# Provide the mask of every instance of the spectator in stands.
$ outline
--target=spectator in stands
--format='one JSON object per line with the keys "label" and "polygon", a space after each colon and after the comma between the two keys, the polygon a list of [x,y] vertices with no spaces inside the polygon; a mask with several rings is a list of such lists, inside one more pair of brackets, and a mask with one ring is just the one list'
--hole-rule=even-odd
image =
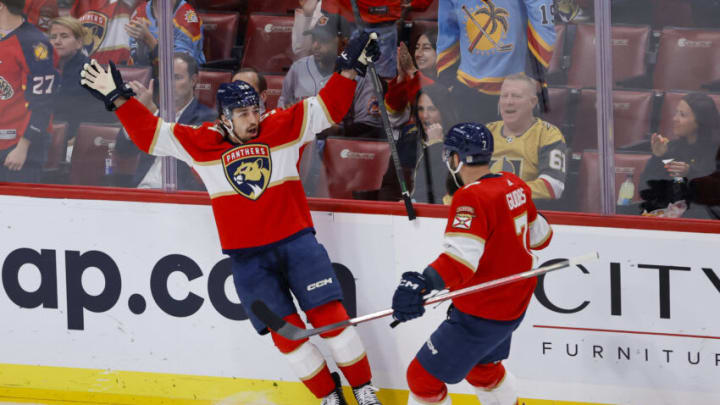
{"label": "spectator in stands", "polygon": [[243,67],[233,73],[231,81],[236,81],[241,80],[251,85],[260,96],[260,115],[264,114],[266,110],[265,104],[267,99],[267,83],[263,74],[259,72],[254,68],[250,67]]}
{"label": "spectator in stands", "polygon": [[51,20],[59,16],[57,0],[26,0],[24,10],[24,14],[26,15],[29,22],[39,28],[41,31],[46,32],[49,30]]}
{"label": "spectator in stands", "polygon": [[57,74],[53,66],[54,50],[44,34],[23,17],[24,0],[0,0],[0,55],[2,59],[0,66],[0,181],[37,182],[44,162],[49,138],[48,131],[51,119],[52,99],[57,88]]}
{"label": "spectator in stands", "polygon": [[[381,77],[389,79],[396,77],[396,50],[398,42],[397,21],[403,19],[409,9],[424,11],[432,4],[433,0],[386,0],[382,1],[372,0],[355,0],[362,23],[364,30],[376,32],[379,36],[379,42],[381,49],[381,58],[376,64],[378,73]],[[357,33],[355,17],[353,11],[351,0],[323,0],[322,5],[322,11],[324,15],[332,18],[335,29],[340,31],[344,37],[354,38]]]}
{"label": "spectator in stands", "polygon": [[[711,98],[705,94],[699,93],[692,93],[687,95],[678,103],[673,118],[673,134],[677,139],[671,141],[665,136],[656,133],[651,136],[651,147],[653,155],[646,165],[640,181],[641,188],[645,186],[649,180],[684,178],[689,180],[708,175],[715,170],[715,157],[714,152],[718,135],[720,131],[720,115],[715,104]],[[696,217],[706,217],[702,211],[696,212],[692,209],[687,212],[685,216]]]}
{"label": "spectator in stands", "polygon": [[453,102],[461,122],[479,122],[484,123],[497,119],[496,108],[501,85],[504,78],[514,73],[525,72],[537,79],[543,78],[552,55],[556,37],[553,12],[554,0],[487,0],[478,3],[465,0],[439,0],[438,21],[438,40],[437,44],[439,80],[452,90]]}
{"label": "spectator in stands", "polygon": [[84,45],[88,55],[104,65],[111,60],[118,64],[131,64],[130,45],[130,37],[123,27],[129,23],[129,16],[132,12],[138,0],[77,0],[71,9],[70,14],[81,21],[90,34]]}
{"label": "spectator in stands", "polygon": [[306,57],[311,54],[312,40],[311,35],[305,33],[312,29],[317,22],[322,17],[321,8],[321,0],[299,0],[300,8],[295,9],[295,13],[292,34],[292,49],[296,58]]}
{"label": "spectator in stands", "polygon": [[419,123],[417,127],[417,135],[415,145],[417,157],[414,162],[414,176],[412,196],[415,201],[436,204],[449,203],[449,191],[446,185],[448,173],[445,163],[442,158],[442,153],[444,134],[457,120],[454,110],[448,107],[450,94],[444,86],[436,83],[422,88],[417,94],[414,112],[415,122]]}
{"label": "spectator in stands", "polygon": [[81,121],[90,122],[116,122],[114,114],[107,112],[103,106],[95,102],[93,97],[84,89],[80,85],[77,79],[83,66],[89,59],[83,46],[84,41],[88,33],[80,21],[70,16],[54,18],[50,23],[49,32],[50,41],[58,57],[58,66],[60,73],[58,89],[54,104],[54,120],[67,122],[68,126],[66,142],[74,137]]}
{"label": "spectator in stands", "polygon": [[[339,37],[332,24],[326,19],[320,19],[309,33],[312,37],[312,55],[299,59],[293,63],[283,81],[282,91],[278,103],[278,107],[285,108],[317,93],[324,85],[333,73],[338,52]],[[363,77],[357,77],[358,83],[351,113],[345,118],[344,131],[346,136],[370,138],[384,138],[377,100],[369,78]]]}
{"label": "spectator in stands", "polygon": [[[156,0],[142,1],[135,10],[129,22],[124,28],[130,38],[129,43],[132,57],[136,64],[149,65],[157,65],[159,28],[157,16],[160,12],[160,2]],[[174,14],[174,51],[187,53],[193,57],[198,64],[204,64],[206,60],[203,51],[203,43],[202,24],[198,15],[192,6],[184,0],[174,0],[173,6]]]}
{"label": "spectator in stands", "polygon": [[[198,74],[198,65],[195,59],[186,53],[176,52],[174,56],[174,105],[177,123],[189,125],[199,125],[204,122],[213,122],[218,114],[208,107],[200,103],[194,96],[194,88],[197,82]],[[141,152],[128,137],[127,133],[123,130],[118,134],[116,152],[125,157],[140,154],[137,170],[131,182],[131,187],[144,188],[162,188],[162,158],[149,155]],[[187,164],[177,160],[178,173],[177,171],[178,189],[191,190],[205,190]],[[157,114],[158,108],[153,101],[152,85],[147,88],[137,81],[129,83],[137,95],[138,99],[151,111]]]}
{"label": "spectator in stands", "polygon": [[486,126],[493,134],[495,148],[490,165],[492,172],[506,171],[517,175],[531,187],[533,200],[550,199],[559,199],[562,195],[565,187],[567,146],[564,137],[557,127],[534,116],[533,112],[538,104],[537,88],[539,84],[521,72],[506,77],[501,87],[500,99],[498,106],[502,120],[490,123]]}

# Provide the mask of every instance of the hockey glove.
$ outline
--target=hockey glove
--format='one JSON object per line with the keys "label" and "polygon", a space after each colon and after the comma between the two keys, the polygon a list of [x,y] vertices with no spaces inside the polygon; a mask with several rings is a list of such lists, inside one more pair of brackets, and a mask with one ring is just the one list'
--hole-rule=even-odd
{"label": "hockey glove", "polygon": [[678,181],[666,179],[648,180],[647,184],[650,188],[641,190],[639,194],[644,201],[639,206],[648,212],[663,208],[667,208],[668,205],[677,201],[684,200],[689,204],[692,199],[691,191],[686,180]]}
{"label": "hockey glove", "polygon": [[84,87],[95,97],[104,102],[107,110],[112,112],[116,109],[114,102],[117,98],[122,97],[128,99],[135,95],[134,91],[124,82],[120,73],[112,61],[109,62],[109,70],[107,71],[93,58],[90,62],[85,64],[81,72],[81,77],[80,84]]}
{"label": "hockey glove", "polygon": [[380,55],[380,50],[377,39],[377,33],[373,33],[361,32],[358,36],[349,42],[341,54],[337,57],[336,66],[337,73],[349,69],[353,69],[361,76],[365,76],[367,68],[367,64],[371,61],[377,61]]}
{"label": "hockey glove", "polygon": [[400,283],[395,292],[392,300],[393,318],[398,321],[403,322],[422,316],[425,312],[423,296],[430,290],[426,278],[421,274],[417,272],[405,272],[402,276]]}

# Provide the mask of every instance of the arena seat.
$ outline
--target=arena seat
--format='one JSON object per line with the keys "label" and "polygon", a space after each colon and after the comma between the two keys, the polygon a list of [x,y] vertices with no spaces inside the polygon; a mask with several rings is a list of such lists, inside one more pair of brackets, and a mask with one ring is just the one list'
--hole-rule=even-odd
{"label": "arena seat", "polygon": [[208,63],[215,61],[228,60],[232,58],[232,51],[237,42],[238,32],[240,21],[240,14],[236,12],[207,12],[203,11],[198,13],[202,21],[203,33],[203,48],[206,59]]}
{"label": "arena seat", "polygon": [[78,129],[72,152],[70,167],[70,183],[78,185],[101,185],[105,184],[105,160],[108,155],[108,147],[114,148],[117,135],[121,129],[121,126],[116,126],[88,123],[81,123]]}
{"label": "arena seat", "polygon": [[[615,143],[615,149],[633,148],[648,142],[650,134],[654,92],[650,91],[636,91],[614,90],[613,95],[613,111]],[[569,146],[574,152],[580,152],[586,149],[593,149],[597,148],[596,93],[595,89],[582,89],[578,109],[574,119],[575,125],[575,131]]]}
{"label": "arena seat", "polygon": [[284,76],[282,75],[265,75],[267,86],[267,97],[265,102],[266,110],[271,110],[277,107],[278,100],[281,95]]}
{"label": "arena seat", "polygon": [[245,46],[243,55],[242,66],[247,67],[255,67],[259,72],[281,74],[288,70],[292,63],[294,58],[291,46],[291,34],[293,23],[293,16],[266,15],[262,14],[250,14],[247,27]]}
{"label": "arena seat", "polygon": [[195,97],[197,97],[199,102],[211,108],[215,109],[216,105],[216,96],[219,85],[230,81],[232,76],[232,72],[225,70],[203,68],[199,70],[198,77],[198,81],[195,88]]}
{"label": "arena seat", "polygon": [[137,81],[141,83],[145,86],[149,86],[150,80],[152,76],[152,71],[151,67],[147,66],[142,67],[130,66],[116,66],[120,72],[124,82]]}
{"label": "arena seat", "polygon": [[564,60],[565,42],[565,34],[567,29],[565,24],[555,24],[556,40],[553,52],[547,71],[548,75],[562,71],[564,68]]}
{"label": "arena seat", "polygon": [[[600,193],[601,184],[598,171],[598,153],[595,151],[583,151],[581,160],[577,193],[578,209],[582,212],[600,212],[601,208]],[[621,185],[626,179],[630,174],[635,187],[633,202],[640,202],[639,191],[640,188],[639,181],[646,164],[652,155],[645,154],[615,153],[615,196],[616,198]]]}
{"label": "arena seat", "polygon": [[[649,26],[618,26],[612,26],[611,32],[613,45],[613,81],[618,81],[644,75],[647,71],[647,54],[651,32]],[[594,24],[579,24],[572,48],[570,66],[568,72],[568,85],[574,87],[595,87],[596,73],[595,48],[595,29]]]}
{"label": "arena seat", "polygon": [[387,170],[390,159],[390,150],[388,142],[328,137],[326,143],[323,154],[323,158],[326,169],[329,193],[330,198],[344,198],[349,199],[353,198],[353,191],[368,191],[379,190],[382,184],[382,180]]}
{"label": "arena seat", "polygon": [[652,26],[657,29],[668,26],[685,26],[687,27],[694,26],[691,3],[687,1],[669,0],[654,0],[654,4],[651,11],[652,13]]}
{"label": "arena seat", "polygon": [[66,147],[66,139],[68,128],[68,122],[54,122],[52,126],[51,135],[51,139],[48,151],[47,159],[43,168],[45,170],[58,170],[61,162],[65,161]]}
{"label": "arena seat", "polygon": [[250,13],[261,12],[279,14],[293,14],[295,9],[300,7],[298,0],[263,0],[259,1],[248,1],[248,5],[247,12]]}
{"label": "arena seat", "polygon": [[662,90],[699,90],[703,84],[720,79],[720,30],[704,30],[668,27],[662,30],[654,76],[654,88]]}
{"label": "arena seat", "polygon": [[[553,124],[562,130],[564,129],[567,123],[568,115],[568,110],[567,106],[569,98],[570,89],[565,87],[548,87],[548,91],[550,110],[546,113],[542,114],[542,119]],[[568,136],[564,133],[566,137]]]}
{"label": "arena seat", "polygon": [[246,13],[248,5],[249,0],[195,0],[197,10],[208,10],[231,11],[243,13]]}

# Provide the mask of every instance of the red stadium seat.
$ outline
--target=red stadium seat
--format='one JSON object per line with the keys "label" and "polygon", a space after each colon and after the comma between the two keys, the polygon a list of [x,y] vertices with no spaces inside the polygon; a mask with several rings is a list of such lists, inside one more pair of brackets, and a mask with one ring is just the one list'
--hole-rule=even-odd
{"label": "red stadium seat", "polygon": [[232,59],[232,49],[236,45],[240,20],[240,14],[236,12],[199,12],[203,28],[203,49],[207,62]]}
{"label": "red stadium seat", "polygon": [[225,83],[230,81],[232,76],[232,72],[224,70],[220,70],[203,68],[199,70],[198,79],[195,89],[195,96],[199,102],[211,108],[215,109],[216,105],[216,94],[220,84]]}
{"label": "red stadium seat", "polygon": [[652,26],[659,29],[668,26],[684,26],[686,27],[695,26],[692,13],[692,6],[689,1],[667,0],[654,0],[654,4],[652,8]]}
{"label": "red stadium seat", "polygon": [[300,7],[298,0],[262,0],[256,1],[248,1],[248,8],[247,12],[250,13],[261,12],[279,14],[293,14],[295,9]]}
{"label": "red stadium seat", "polygon": [[[583,151],[580,167],[578,186],[578,209],[582,212],[600,212],[601,208],[600,193],[601,184],[598,170],[598,153],[594,151]],[[640,202],[639,193],[640,185],[638,184],[643,171],[647,162],[650,158],[652,154],[637,154],[615,153],[615,197],[616,197],[623,182],[624,182],[630,174],[635,187],[633,202]]]}
{"label": "red stadium seat", "polygon": [[284,16],[251,14],[248,21],[242,67],[253,67],[261,72],[281,74],[288,70],[292,63],[294,58],[291,46],[291,34],[293,22],[293,16]]}
{"label": "red stadium seat", "polygon": [[438,17],[438,1],[434,0],[425,11],[415,11],[411,9],[408,13],[406,19],[409,20],[421,19],[428,20],[433,20],[437,21]]}
{"label": "red stadium seat", "polygon": [[554,47],[552,58],[551,58],[547,72],[550,74],[558,72],[563,69],[563,60],[565,39],[566,25],[564,24],[555,24],[556,37],[556,41]]}
{"label": "red stadium seat", "polygon": [[[633,77],[644,75],[647,70],[646,59],[651,31],[649,26],[613,26],[611,32],[613,44],[613,78],[615,82]],[[571,56],[571,63],[568,73],[568,85],[574,87],[595,87],[596,66],[595,57],[595,28],[593,24],[578,24]]]}
{"label": "red stadium seat", "polygon": [[365,191],[380,190],[383,177],[387,170],[390,157],[390,151],[388,142],[329,137],[326,142],[324,153],[324,161],[327,175],[330,198],[353,198],[353,191]]}
{"label": "red stadium seat", "polygon": [[44,170],[55,170],[59,169],[60,163],[65,160],[66,150],[66,138],[68,127],[68,122],[54,122],[52,126],[51,139],[46,162],[44,166]]}
{"label": "red stadium seat", "polygon": [[720,79],[720,30],[706,30],[675,28],[664,28],[662,32],[658,52],[657,62],[654,74],[654,88],[664,90],[699,90],[703,84]]}
{"label": "red stadium seat", "polygon": [[195,0],[196,10],[207,10],[230,11],[245,13],[247,9],[249,0]]}
{"label": "red stadium seat", "polygon": [[[615,90],[613,94],[614,141],[616,149],[631,148],[649,140],[654,93],[650,91],[631,91]],[[581,92],[579,105],[575,121],[576,129],[569,146],[575,152],[580,152],[586,149],[597,149],[597,126],[595,105],[596,101],[596,91],[592,89],[586,89]]]}
{"label": "red stadium seat", "polygon": [[267,98],[265,102],[266,110],[271,110],[277,107],[278,100],[281,95],[282,88],[284,76],[280,75],[265,75],[267,86]]}
{"label": "red stadium seat", "polygon": [[108,147],[114,148],[117,135],[122,128],[119,126],[115,126],[87,123],[81,123],[78,129],[72,153],[70,171],[70,180],[71,184],[82,185],[102,185],[105,181],[105,160],[108,155]]}
{"label": "red stadium seat", "polygon": [[549,87],[548,92],[550,109],[549,112],[542,115],[542,119],[553,124],[562,130],[567,122],[567,105],[569,98],[570,89],[562,87]]}
{"label": "red stadium seat", "polygon": [[152,71],[151,67],[147,66],[143,67],[127,66],[117,66],[120,72],[124,82],[137,81],[141,83],[145,86],[149,86],[150,80],[152,75]]}

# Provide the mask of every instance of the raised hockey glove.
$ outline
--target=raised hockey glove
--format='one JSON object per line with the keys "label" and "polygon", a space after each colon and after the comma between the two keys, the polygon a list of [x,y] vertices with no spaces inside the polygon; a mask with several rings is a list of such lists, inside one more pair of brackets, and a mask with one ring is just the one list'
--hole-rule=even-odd
{"label": "raised hockey glove", "polygon": [[341,54],[337,57],[336,66],[337,73],[346,70],[353,69],[361,76],[365,76],[367,70],[367,66],[370,61],[377,61],[380,55],[380,50],[377,39],[377,33],[373,33],[361,32],[358,36],[350,41]]}
{"label": "raised hockey glove", "polygon": [[405,272],[402,276],[401,280],[393,296],[392,305],[394,319],[400,322],[404,322],[422,316],[425,312],[423,296],[430,291],[429,284],[424,276],[417,272]]}
{"label": "raised hockey glove", "polygon": [[647,184],[649,188],[641,190],[639,194],[644,201],[639,206],[648,212],[651,212],[657,209],[667,208],[669,204],[682,200],[685,200],[688,206],[692,199],[692,193],[686,180],[679,181],[667,179],[660,179],[656,180],[648,180]]}
{"label": "raised hockey glove", "polygon": [[80,74],[81,76],[80,84],[90,92],[95,97],[104,102],[105,106],[108,111],[114,111],[116,108],[113,102],[120,97],[129,98],[135,95],[134,91],[124,82],[120,73],[112,61],[109,62],[109,68],[107,72],[94,58],[90,62],[85,64]]}

